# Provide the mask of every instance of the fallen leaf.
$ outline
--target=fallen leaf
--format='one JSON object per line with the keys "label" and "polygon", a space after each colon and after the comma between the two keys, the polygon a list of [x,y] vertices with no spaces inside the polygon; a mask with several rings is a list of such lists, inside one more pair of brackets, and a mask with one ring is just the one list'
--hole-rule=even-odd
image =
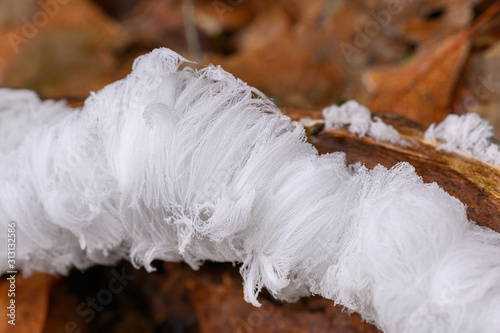
{"label": "fallen leaf", "polygon": [[237,51],[228,56],[212,56],[208,58],[207,62],[218,64],[238,77],[261,90],[265,93],[277,99],[278,103],[290,105],[307,105],[311,102],[326,104],[330,103],[338,92],[338,88],[343,78],[343,69],[340,65],[343,61],[343,56],[327,31],[318,29],[316,22],[320,15],[325,1],[320,1],[311,6],[315,11],[314,15],[310,14],[311,9],[302,11],[303,17],[294,18],[291,14],[285,12],[276,4],[261,12],[246,28],[239,32],[236,44]]}
{"label": "fallen leaf", "polygon": [[89,90],[98,90],[111,80],[104,75],[115,71],[115,52],[125,45],[127,37],[123,32],[119,24],[106,16],[98,6],[88,0],[55,1],[45,0],[37,2],[38,6],[37,10],[34,14],[12,24],[0,31],[4,38],[0,39],[0,84],[14,88],[27,88],[35,90],[45,95],[64,95],[79,94],[88,95]]}
{"label": "fallen leaf", "polygon": [[372,111],[390,111],[407,117],[424,125],[428,125],[432,123],[441,121],[447,113],[454,88],[468,52],[470,43],[469,35],[463,32],[450,38],[438,46],[416,57],[409,64],[392,66],[368,70],[365,74],[364,81],[368,90],[373,92],[372,99],[365,103]]}
{"label": "fallen leaf", "polygon": [[441,122],[450,110],[452,95],[469,50],[472,34],[500,10],[500,2],[492,6],[467,29],[451,37],[434,47],[413,58],[408,64],[370,69],[365,73],[364,80],[367,89],[372,92],[371,99],[364,102],[372,111],[387,111],[396,113],[427,126],[434,122]]}
{"label": "fallen leaf", "polygon": [[474,7],[480,0],[414,0],[398,1],[386,0],[384,1],[367,1],[363,2],[363,6],[367,11],[371,13],[372,19],[384,20],[388,13],[388,8],[396,5],[394,14],[389,16],[391,28],[390,34],[406,40],[421,48],[429,47],[442,40],[468,27],[473,19]]}

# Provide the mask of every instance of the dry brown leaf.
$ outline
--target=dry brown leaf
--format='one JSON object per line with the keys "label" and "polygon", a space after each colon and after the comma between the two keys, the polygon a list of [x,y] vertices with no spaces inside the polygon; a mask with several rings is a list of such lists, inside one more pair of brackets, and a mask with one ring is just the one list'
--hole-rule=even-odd
{"label": "dry brown leaf", "polygon": [[462,32],[445,41],[436,47],[418,56],[406,65],[392,66],[369,70],[365,74],[364,81],[369,91],[373,91],[372,98],[366,104],[372,111],[390,111],[407,117],[424,125],[428,125],[432,123],[441,121],[447,113],[454,88],[468,52],[470,43],[470,34]]}
{"label": "dry brown leaf", "polygon": [[382,0],[355,0],[359,5],[374,14],[386,10],[392,4],[400,4],[400,11],[391,17],[391,35],[404,39],[416,45],[420,48],[430,46],[466,28],[471,23],[473,16],[473,8],[480,0],[408,0],[404,1]]}
{"label": "dry brown leaf", "polygon": [[49,302],[49,296],[51,288],[57,278],[47,274],[36,274],[29,278],[24,278],[19,274],[15,274],[15,297],[12,298],[6,297],[10,288],[10,282],[4,278],[0,282],[0,308],[5,310],[9,305],[10,300],[14,298],[16,307],[15,318],[15,327],[8,323],[6,318],[0,319],[0,332],[34,333],[41,333],[44,327],[48,310]]}
{"label": "dry brown leaf", "polygon": [[25,16],[22,20],[8,26],[0,32],[5,37],[0,39],[0,84],[16,88],[31,88],[45,95],[88,94],[88,90],[97,90],[111,80],[102,80],[103,74],[113,72],[114,66],[114,51],[126,43],[127,38],[121,29],[120,25],[105,15],[100,8],[88,0],[45,0],[37,2],[37,11],[31,16]]}
{"label": "dry brown leaf", "polygon": [[408,64],[369,70],[365,74],[364,81],[368,90],[373,92],[371,98],[365,104],[374,111],[388,111],[396,113],[427,126],[434,122],[440,122],[450,110],[453,92],[469,50],[472,34],[483,24],[493,17],[500,9],[500,2],[492,6],[467,29],[449,38],[438,45],[417,56]]}
{"label": "dry brown leaf", "polygon": [[251,24],[239,33],[237,41],[237,51],[227,57],[213,56],[207,59],[207,62],[218,64],[238,77],[261,90],[272,97],[276,97],[279,103],[291,105],[308,105],[312,101],[327,104],[331,102],[336,94],[343,78],[343,69],[341,65],[343,61],[342,53],[334,44],[333,37],[323,29],[319,30],[316,22],[320,15],[322,7],[315,5],[316,13],[295,23],[294,17],[275,5],[260,13]]}

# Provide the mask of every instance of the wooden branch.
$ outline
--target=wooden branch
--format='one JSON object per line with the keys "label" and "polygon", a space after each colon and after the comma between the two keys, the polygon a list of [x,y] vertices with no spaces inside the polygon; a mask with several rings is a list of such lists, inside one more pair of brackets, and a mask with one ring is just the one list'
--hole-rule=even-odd
{"label": "wooden branch", "polygon": [[[346,152],[348,163],[362,162],[369,168],[373,168],[377,163],[389,168],[402,161],[406,161],[412,164],[425,182],[435,182],[449,193],[457,198],[467,206],[468,217],[481,225],[500,232],[500,167],[484,163],[478,159],[435,149],[440,145],[426,140],[422,137],[425,130],[421,125],[394,114],[386,113],[374,113],[387,123],[393,125],[410,144],[404,147],[377,141],[369,137],[359,137],[343,129],[328,130],[314,129],[308,132],[308,141],[314,145],[321,154],[342,151]],[[316,110],[283,109],[283,112],[295,120],[308,116],[314,119],[322,119],[321,112]]]}

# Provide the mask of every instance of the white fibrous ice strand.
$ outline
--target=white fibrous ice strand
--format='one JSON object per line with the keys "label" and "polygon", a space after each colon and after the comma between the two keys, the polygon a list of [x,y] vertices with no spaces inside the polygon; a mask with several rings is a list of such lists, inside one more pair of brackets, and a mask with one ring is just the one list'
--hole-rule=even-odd
{"label": "white fibrous ice strand", "polygon": [[444,150],[478,158],[484,162],[500,166],[500,147],[497,143],[493,142],[494,131],[493,127],[487,120],[483,119],[476,113],[468,113],[464,115],[449,114],[439,125],[432,124],[425,133],[425,138],[430,141],[436,141],[438,140],[444,143],[437,148]]}
{"label": "white fibrous ice strand", "polygon": [[339,106],[333,105],[326,108],[322,111],[325,122],[325,129],[333,129],[342,127],[348,124],[348,131],[361,137],[369,136],[379,141],[402,145],[406,144],[405,140],[401,137],[398,131],[392,126],[384,123],[381,118],[374,116],[373,118],[369,109],[361,105],[357,101],[351,100]]}
{"label": "white fibrous ice strand", "polygon": [[[209,66],[202,70],[178,69],[185,59],[169,49],[158,49],[137,59],[129,76],[91,95],[80,110],[72,110],[59,102],[39,100],[32,92],[0,89],[0,222],[5,226],[15,220],[20,245],[16,263],[26,274],[35,271],[65,274],[73,267],[83,269],[98,264],[113,264],[124,258],[151,271],[153,260],[184,261],[196,269],[206,260],[241,263],[245,299],[258,307],[259,290],[266,287],[276,298],[292,301],[312,293],[332,299],[387,332],[490,332],[500,326],[500,235],[468,221],[464,204],[434,184],[425,184],[409,163],[401,163],[388,170],[380,165],[371,170],[359,165],[347,166],[344,152],[321,155],[307,142],[303,127],[282,114],[266,96],[218,67]],[[348,122],[350,131],[359,135],[374,135],[387,141],[398,139],[398,135],[353,102],[349,102],[337,109],[327,109],[324,116],[327,127]],[[0,251],[0,271],[7,272],[6,251]],[[5,232],[0,234],[0,246],[7,248]]]}

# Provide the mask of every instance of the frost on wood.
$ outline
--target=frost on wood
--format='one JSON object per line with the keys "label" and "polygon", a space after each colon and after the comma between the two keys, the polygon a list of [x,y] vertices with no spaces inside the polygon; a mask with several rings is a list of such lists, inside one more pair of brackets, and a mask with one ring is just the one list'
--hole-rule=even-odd
{"label": "frost on wood", "polygon": [[325,128],[328,129],[341,127],[349,124],[348,131],[361,137],[367,135],[377,140],[394,144],[404,145],[405,143],[398,132],[393,126],[386,124],[378,117],[372,117],[370,110],[353,100],[351,100],[339,106],[333,105],[326,108],[322,111],[325,122]]}
{"label": "frost on wood", "polygon": [[[468,221],[464,205],[434,184],[425,184],[408,163],[402,163],[389,170],[380,166],[373,169],[347,167],[343,152],[319,156],[315,148],[306,142],[303,127],[287,118],[262,94],[219,68],[210,66],[200,71],[178,68],[184,59],[170,50],[160,49],[137,59],[129,76],[90,96],[81,110],[72,111],[53,101],[39,102],[31,92],[1,90],[1,141],[8,140],[0,157],[0,222],[16,221],[19,244],[17,262],[24,272],[41,271],[65,274],[73,266],[82,269],[95,264],[111,264],[123,258],[151,270],[152,260],[184,261],[197,269],[205,260],[240,262],[246,300],[256,305],[258,292],[265,287],[277,298],[291,300],[313,293],[332,299],[389,332],[489,332],[500,324],[500,235]],[[7,271],[6,251],[0,251],[0,270]],[[7,247],[5,232],[0,234],[2,246]],[[24,133],[5,129],[18,125]],[[29,127],[18,119],[31,119]]]}
{"label": "frost on wood", "polygon": [[434,141],[439,140],[445,142],[438,149],[465,154],[465,155],[477,157],[486,163],[488,163],[500,166],[500,148],[497,144],[493,142],[494,130],[493,126],[486,120],[481,118],[478,114],[473,113],[469,113],[464,115],[458,115],[452,114],[447,116],[444,121],[437,125],[433,124],[428,128],[425,134],[425,138],[430,141]]}

